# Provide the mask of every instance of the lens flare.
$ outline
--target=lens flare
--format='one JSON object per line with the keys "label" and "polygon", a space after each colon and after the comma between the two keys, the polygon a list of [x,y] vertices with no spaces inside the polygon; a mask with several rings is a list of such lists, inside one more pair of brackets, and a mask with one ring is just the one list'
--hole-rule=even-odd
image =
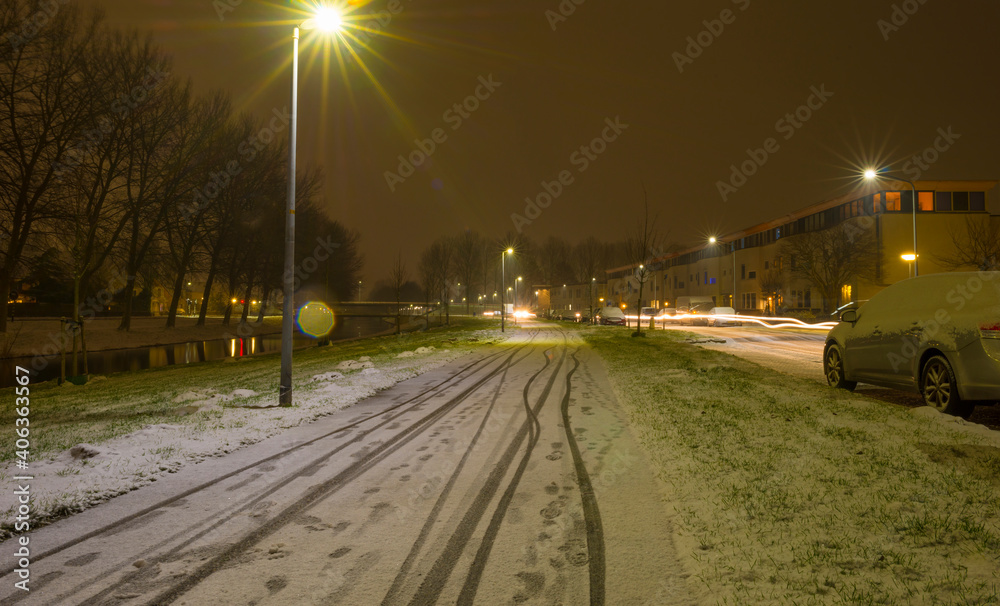
{"label": "lens flare", "polygon": [[299,310],[297,316],[297,323],[301,332],[310,336],[318,338],[325,336],[330,333],[333,328],[335,320],[334,313],[328,306],[321,302],[310,301],[303,305]]}

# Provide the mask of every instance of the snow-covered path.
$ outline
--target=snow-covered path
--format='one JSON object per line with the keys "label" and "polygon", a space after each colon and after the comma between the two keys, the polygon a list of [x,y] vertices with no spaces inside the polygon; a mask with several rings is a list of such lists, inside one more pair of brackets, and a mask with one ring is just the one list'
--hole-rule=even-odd
{"label": "snow-covered path", "polygon": [[33,533],[32,592],[12,592],[13,575],[5,569],[0,602],[32,604],[116,603],[262,604],[675,604],[690,603],[657,482],[611,390],[602,361],[581,342],[559,329],[524,330],[516,339],[402,383],[352,407],[221,458],[204,462]]}

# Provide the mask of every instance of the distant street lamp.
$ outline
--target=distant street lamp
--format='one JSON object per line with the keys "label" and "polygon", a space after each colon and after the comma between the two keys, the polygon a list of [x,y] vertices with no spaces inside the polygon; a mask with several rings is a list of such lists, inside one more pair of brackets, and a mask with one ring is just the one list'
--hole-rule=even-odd
{"label": "distant street lamp", "polygon": [[505,285],[505,260],[507,255],[513,254],[513,248],[509,248],[502,252],[502,267],[501,310],[501,328],[502,332],[505,332],[505,318],[506,314],[505,301],[505,291],[503,288]]}
{"label": "distant street lamp", "polygon": [[588,300],[590,311],[590,320],[593,324],[594,314],[594,308],[593,304],[594,298],[594,286],[596,282],[596,278],[592,278],[590,286],[590,295]]}
{"label": "distant street lamp", "polygon": [[898,181],[909,183],[913,193],[912,202],[913,253],[914,257],[912,263],[913,277],[918,276],[917,245],[916,211],[918,203],[918,193],[913,181],[872,169],[869,169],[864,172],[864,177],[871,182],[878,178],[882,177]]}
{"label": "distant street lamp", "polygon": [[513,303],[515,315],[515,322],[517,317],[516,315],[517,309],[517,290],[518,282],[522,281],[523,278],[520,276],[518,276],[514,284]]}
{"label": "distant street lamp", "polygon": [[312,17],[293,29],[293,44],[289,149],[289,167],[286,209],[284,263],[283,284],[284,296],[282,318],[281,362],[279,392],[279,405],[292,406],[292,339],[295,309],[294,302],[294,273],[296,162],[299,30],[318,29],[328,33],[334,33],[340,30],[343,21],[339,13],[331,8],[324,7],[318,9]]}

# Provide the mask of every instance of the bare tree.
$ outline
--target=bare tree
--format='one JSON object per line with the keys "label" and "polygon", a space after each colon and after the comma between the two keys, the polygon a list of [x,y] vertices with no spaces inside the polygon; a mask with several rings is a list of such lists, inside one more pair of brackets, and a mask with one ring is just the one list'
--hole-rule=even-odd
{"label": "bare tree", "polygon": [[456,272],[466,287],[466,314],[470,313],[473,298],[477,293],[476,277],[481,264],[482,244],[482,237],[476,232],[467,230],[454,239],[454,256]]}
{"label": "bare tree", "polygon": [[792,275],[807,281],[819,291],[823,299],[823,308],[826,313],[840,304],[839,298],[842,287],[857,279],[874,280],[876,276],[878,257],[878,246],[874,228],[862,228],[855,222],[846,222],[836,227],[794,236],[782,240],[782,254],[790,257]]}
{"label": "bare tree", "polygon": [[[125,192],[125,201],[128,207],[129,223],[122,237],[125,258],[124,263],[126,283],[123,294],[123,315],[118,330],[130,330],[135,282],[150,254],[160,243],[165,222],[180,200],[187,200],[203,183],[196,182],[200,162],[206,158],[205,146],[221,125],[218,120],[227,116],[228,100],[221,94],[195,105],[191,101],[190,83],[182,86],[171,80],[160,85],[157,91],[159,102],[146,111],[138,113],[127,124],[126,138],[129,146]],[[191,215],[192,223],[200,222],[201,208]]]}
{"label": "bare tree", "polygon": [[950,235],[954,248],[954,253],[946,255],[936,256],[937,261],[944,267],[952,271],[973,268],[982,271],[994,271],[1000,269],[1000,222],[988,216],[974,215],[967,215],[965,221],[965,231],[950,229]]}
{"label": "bare tree", "polygon": [[[776,268],[770,268],[760,273],[758,277],[758,287],[765,299],[770,298],[777,303],[777,298],[780,292],[784,287],[784,278],[782,272]],[[770,312],[774,315],[775,309],[771,307]]]}
{"label": "bare tree", "polygon": [[[168,186],[183,199],[194,193],[207,188],[208,183],[222,173],[228,181],[216,184],[220,190],[230,186],[233,175],[229,175],[226,167],[232,160],[233,150],[227,137],[225,126],[231,115],[231,109],[228,98],[218,95],[213,98],[196,104],[191,119],[181,126],[189,137],[183,144],[191,148],[183,150],[178,159],[190,161],[178,167],[190,177],[182,184],[171,182]],[[180,297],[184,290],[185,277],[195,260],[198,249],[203,239],[206,210],[210,204],[202,203],[192,207],[175,204],[164,205],[164,212],[157,216],[167,242],[173,286],[166,324],[167,329],[175,327]],[[242,321],[246,322],[249,305],[245,305]],[[251,293],[245,293],[244,300],[248,299]]]}
{"label": "bare tree", "polygon": [[[638,289],[636,309],[637,317],[641,318],[644,285],[651,275],[649,264],[658,248],[660,239],[657,227],[657,216],[650,217],[647,192],[643,184],[643,201],[642,214],[637,222],[636,227],[626,238],[626,251],[629,257],[630,264],[636,266],[635,279],[638,284]],[[633,336],[643,336],[641,322],[637,320],[637,329]]]}
{"label": "bare tree", "polygon": [[401,304],[403,288],[407,281],[408,277],[405,263],[402,258],[401,251],[399,251],[390,274],[390,280],[395,298],[396,306],[396,334],[401,334]]}
{"label": "bare tree", "polygon": [[418,267],[418,271],[420,275],[421,285],[424,289],[427,308],[430,309],[430,305],[433,293],[440,293],[441,291],[438,287],[438,276],[437,261],[434,248],[433,246],[422,251]]}
{"label": "bare tree", "polygon": [[9,0],[0,7],[0,32],[4,41],[0,44],[0,220],[0,332],[6,331],[8,294],[25,251],[32,239],[45,224],[61,217],[66,207],[66,189],[59,181],[61,166],[74,146],[93,123],[95,101],[87,93],[92,85],[85,77],[85,67],[102,20],[96,12],[87,17],[75,6],[61,6],[49,19],[48,23],[28,39],[21,37],[22,27],[40,14],[38,3],[19,0]]}

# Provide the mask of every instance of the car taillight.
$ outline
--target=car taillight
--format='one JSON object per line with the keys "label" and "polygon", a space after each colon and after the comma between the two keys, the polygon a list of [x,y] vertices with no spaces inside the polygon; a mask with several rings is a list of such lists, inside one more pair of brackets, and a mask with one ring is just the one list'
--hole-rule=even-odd
{"label": "car taillight", "polygon": [[1000,322],[995,323],[979,325],[980,334],[982,338],[1000,339]]}

